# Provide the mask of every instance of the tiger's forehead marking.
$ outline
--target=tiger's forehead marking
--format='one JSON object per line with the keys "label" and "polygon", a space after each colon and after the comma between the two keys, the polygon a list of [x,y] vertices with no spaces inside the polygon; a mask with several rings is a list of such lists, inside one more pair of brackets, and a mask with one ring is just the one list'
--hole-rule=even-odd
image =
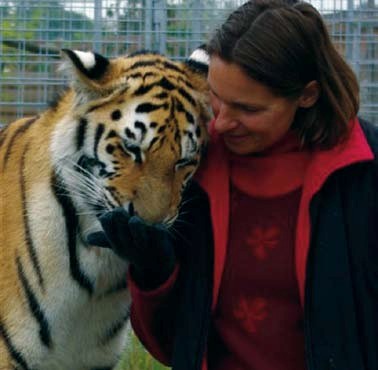
{"label": "tiger's forehead marking", "polygon": [[[81,118],[81,122],[97,120],[98,122],[105,121],[106,117],[109,121],[107,132],[103,132],[104,125],[100,123],[101,133],[96,129],[95,138],[95,146],[97,147],[101,136],[108,140],[118,137],[125,141],[125,145],[131,145],[135,152],[140,151],[146,153],[150,150],[155,150],[153,144],[156,139],[161,140],[168,140],[173,143],[175,141],[180,143],[181,153],[181,157],[190,157],[195,155],[200,144],[198,143],[199,137],[198,132],[200,128],[194,121],[192,114],[186,111],[178,104],[173,104],[174,98],[170,102],[166,100],[164,104],[156,104],[146,103],[146,96],[138,96],[127,102],[126,101],[120,106],[111,106],[97,117],[97,110],[91,111],[85,118]],[[172,109],[177,110],[181,115],[180,123],[175,114],[172,116]],[[182,119],[185,119],[186,124],[182,124]],[[138,154],[137,158],[143,158],[143,156]]]}
{"label": "tiger's forehead marking", "polygon": [[144,158],[143,153],[156,150],[163,146],[179,147],[176,151],[179,158],[190,158],[197,155],[201,146],[201,129],[197,117],[201,109],[196,97],[196,92],[185,69],[181,64],[166,59],[160,55],[148,54],[143,56],[143,60],[138,57],[123,58],[114,60],[119,76],[124,76],[118,80],[125,89],[119,91],[118,97],[112,101],[108,100],[94,104],[87,111],[87,119],[105,123],[107,127],[106,131],[102,137],[110,143],[117,139],[110,132],[116,133],[117,137],[123,140],[123,145],[133,151],[136,159],[140,160]]}

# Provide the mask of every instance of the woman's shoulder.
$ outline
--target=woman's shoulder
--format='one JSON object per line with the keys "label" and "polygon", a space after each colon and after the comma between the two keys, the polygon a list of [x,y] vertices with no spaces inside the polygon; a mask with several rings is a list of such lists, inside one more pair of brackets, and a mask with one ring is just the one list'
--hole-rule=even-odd
{"label": "woman's shoulder", "polygon": [[360,117],[358,119],[361,127],[365,135],[367,141],[371,149],[374,154],[376,161],[378,161],[378,125],[376,125]]}

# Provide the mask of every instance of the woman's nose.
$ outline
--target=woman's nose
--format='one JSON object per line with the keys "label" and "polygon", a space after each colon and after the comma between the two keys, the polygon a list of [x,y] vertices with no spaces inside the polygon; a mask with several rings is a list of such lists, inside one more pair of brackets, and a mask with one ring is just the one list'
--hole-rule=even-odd
{"label": "woman's nose", "polygon": [[215,118],[214,129],[219,133],[223,133],[233,129],[238,126],[238,122],[231,109],[225,104],[220,104],[218,111],[218,113]]}

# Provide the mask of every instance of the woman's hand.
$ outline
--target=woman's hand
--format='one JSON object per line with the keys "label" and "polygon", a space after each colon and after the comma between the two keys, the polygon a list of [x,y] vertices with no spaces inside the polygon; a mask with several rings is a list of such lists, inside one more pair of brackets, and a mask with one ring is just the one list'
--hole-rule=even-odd
{"label": "woman's hand", "polygon": [[102,226],[103,231],[93,233],[88,235],[87,242],[90,244],[112,249],[119,257],[129,262],[131,267],[131,276],[141,289],[154,289],[164,282],[172,274],[176,262],[176,258],[171,237],[166,228],[159,225],[148,224],[137,216],[131,216],[123,207],[119,207],[100,216],[99,220]]}

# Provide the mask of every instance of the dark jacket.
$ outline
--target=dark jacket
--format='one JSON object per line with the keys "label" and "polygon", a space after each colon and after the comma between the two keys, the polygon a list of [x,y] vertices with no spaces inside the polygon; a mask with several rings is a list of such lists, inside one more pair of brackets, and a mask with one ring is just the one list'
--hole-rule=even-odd
{"label": "dark jacket", "polygon": [[[307,365],[307,370],[378,370],[378,128],[360,120],[361,126],[375,158],[371,160],[352,164],[341,168],[330,175],[311,199],[310,208],[311,238],[306,271],[304,306],[304,325]],[[211,311],[213,287],[213,255],[211,226],[208,196],[199,186],[192,184],[185,196],[192,201],[186,203],[185,220],[177,231],[185,237],[177,248],[181,263],[176,272],[178,278],[163,303],[146,308],[155,298],[143,296],[134,285],[132,289],[133,298],[132,325],[151,353],[164,362],[169,362],[174,370],[200,370],[207,351],[211,354]]]}

